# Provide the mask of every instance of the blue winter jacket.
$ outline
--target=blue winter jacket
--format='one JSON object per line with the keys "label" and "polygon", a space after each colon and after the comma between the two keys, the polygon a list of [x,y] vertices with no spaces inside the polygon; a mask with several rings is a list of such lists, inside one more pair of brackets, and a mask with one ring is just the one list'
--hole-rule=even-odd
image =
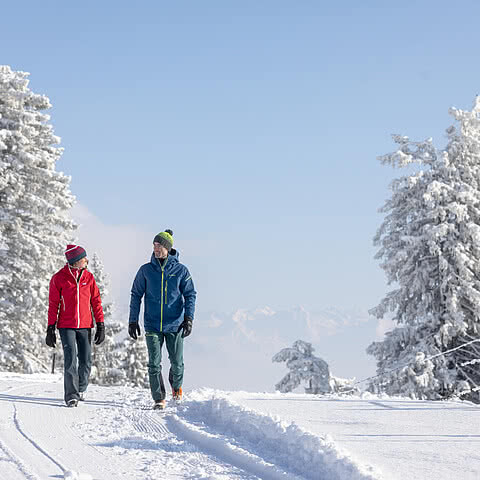
{"label": "blue winter jacket", "polygon": [[178,252],[172,249],[162,267],[153,254],[150,262],[141,266],[134,280],[131,292],[129,323],[138,322],[140,307],[143,295],[145,296],[144,311],[144,327],[146,331],[170,333],[177,332],[184,319],[184,314],[193,319],[194,315],[196,295],[192,278],[187,268],[178,261]]}

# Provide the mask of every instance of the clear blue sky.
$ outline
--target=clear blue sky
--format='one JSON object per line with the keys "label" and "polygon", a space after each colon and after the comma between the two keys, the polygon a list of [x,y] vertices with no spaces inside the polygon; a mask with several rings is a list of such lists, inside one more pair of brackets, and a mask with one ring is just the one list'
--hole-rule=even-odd
{"label": "clear blue sky", "polygon": [[[195,277],[202,311],[257,307],[288,308],[301,304],[313,309],[329,306],[371,308],[386,292],[384,276],[373,256],[372,238],[382,218],[377,212],[388,194],[387,185],[396,173],[381,165],[375,158],[394,149],[390,133],[402,133],[418,139],[433,136],[438,146],[445,145],[444,129],[451,123],[448,107],[469,108],[480,89],[479,34],[480,3],[472,1],[363,1],[242,1],[166,2],[86,1],[82,2],[46,1],[3,2],[0,35],[1,63],[31,73],[31,90],[46,94],[53,104],[52,121],[66,151],[57,168],[72,176],[72,190],[81,204],[106,225],[128,225],[130,229],[148,232],[146,244],[135,245],[136,255],[148,258],[154,233],[172,227],[178,248]],[[131,256],[133,247],[119,234],[107,240],[120,259]]]}

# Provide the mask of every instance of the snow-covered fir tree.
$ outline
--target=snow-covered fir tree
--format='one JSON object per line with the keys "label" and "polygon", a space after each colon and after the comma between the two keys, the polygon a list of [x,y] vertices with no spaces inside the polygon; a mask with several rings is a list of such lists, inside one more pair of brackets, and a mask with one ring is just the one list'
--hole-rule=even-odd
{"label": "snow-covered fir tree", "polygon": [[92,361],[92,371],[90,379],[94,383],[105,385],[119,385],[125,383],[126,375],[121,367],[125,360],[125,355],[124,342],[117,340],[117,337],[125,327],[120,322],[114,321],[114,303],[105,301],[108,297],[109,278],[105,271],[103,263],[95,252],[94,252],[88,267],[95,279],[100,293],[104,313],[105,331],[105,340],[100,346],[93,344]]}
{"label": "snow-covered fir tree", "polygon": [[47,322],[49,279],[63,264],[65,247],[71,240],[73,231],[76,227],[67,213],[75,201],[69,189],[70,178],[55,170],[56,164],[64,149],[57,147],[61,139],[54,135],[49,116],[43,112],[51,107],[49,100],[46,96],[33,93],[28,86],[28,73],[14,71],[8,66],[0,66],[0,325],[0,370],[23,372],[48,371],[50,361],[50,352],[44,341]]}
{"label": "snow-covered fir tree", "polygon": [[108,275],[105,271],[104,265],[96,252],[94,252],[88,264],[88,268],[94,277],[99,290],[100,295],[102,302],[102,307],[104,315],[104,320],[109,322],[113,320],[114,306],[114,302],[107,302],[105,298],[108,298],[110,281]]}
{"label": "snow-covered fir tree", "polygon": [[[392,195],[382,208],[385,218],[374,239],[375,245],[379,247],[376,258],[380,259],[389,283],[396,287],[370,312],[381,319],[391,311],[397,326],[382,341],[371,344],[367,351],[376,357],[379,376],[370,386],[372,390],[418,398],[437,399],[459,396],[478,401],[480,342],[480,320],[480,101],[477,97],[472,111],[449,110],[458,124],[447,129],[448,143],[444,150],[435,149],[431,139],[421,142],[412,142],[406,137],[395,135],[394,140],[400,147],[393,153],[380,157],[381,162],[396,167],[409,167],[410,172],[391,183]],[[450,353],[441,353],[463,346]]]}
{"label": "snow-covered fir tree", "polygon": [[141,338],[135,341],[127,338],[124,342],[126,354],[126,359],[123,368],[127,378],[128,383],[134,386],[145,387],[145,388],[149,386],[148,372],[148,353],[145,341]]}
{"label": "snow-covered fir tree", "polygon": [[273,356],[272,362],[286,362],[289,371],[281,381],[275,385],[275,389],[283,393],[290,392],[302,384],[305,385],[305,393],[316,394],[330,393],[332,390],[330,384],[330,373],[328,365],[325,361],[313,355],[314,349],[311,344],[301,340],[296,340],[292,347],[285,348]]}

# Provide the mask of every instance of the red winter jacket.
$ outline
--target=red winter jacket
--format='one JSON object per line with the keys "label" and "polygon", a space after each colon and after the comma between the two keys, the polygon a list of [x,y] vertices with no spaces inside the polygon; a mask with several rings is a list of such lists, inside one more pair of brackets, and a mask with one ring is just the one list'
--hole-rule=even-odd
{"label": "red winter jacket", "polygon": [[93,328],[92,311],[95,318],[96,323],[100,323],[104,321],[103,311],[101,303],[100,293],[92,273],[85,269],[80,271],[72,268],[67,263],[61,270],[54,274],[50,282],[49,295],[48,325],[57,324],[58,328]]}

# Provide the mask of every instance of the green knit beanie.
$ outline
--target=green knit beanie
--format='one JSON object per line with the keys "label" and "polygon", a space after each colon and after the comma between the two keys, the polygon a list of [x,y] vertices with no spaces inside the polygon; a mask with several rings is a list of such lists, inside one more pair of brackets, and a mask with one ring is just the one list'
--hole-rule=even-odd
{"label": "green knit beanie", "polygon": [[164,247],[169,251],[173,246],[173,231],[168,229],[164,231],[157,234],[154,238],[153,242],[161,244]]}

